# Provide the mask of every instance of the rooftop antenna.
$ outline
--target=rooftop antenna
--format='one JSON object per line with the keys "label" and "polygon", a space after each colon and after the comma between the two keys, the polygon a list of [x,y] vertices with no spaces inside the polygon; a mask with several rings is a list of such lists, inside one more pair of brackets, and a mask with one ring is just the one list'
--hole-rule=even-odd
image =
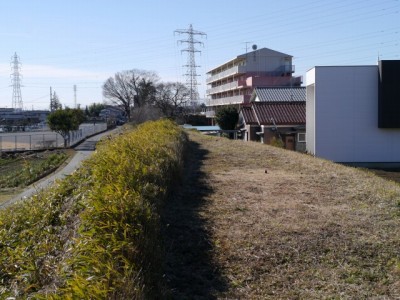
{"label": "rooftop antenna", "polygon": [[189,47],[180,51],[183,52],[188,52],[187,64],[183,66],[187,68],[187,73],[185,74],[186,78],[186,84],[189,89],[190,95],[190,103],[195,103],[194,101],[199,99],[199,96],[197,88],[198,83],[197,82],[197,75],[196,68],[201,67],[195,63],[195,52],[202,53],[195,48],[195,44],[199,44],[203,45],[203,43],[193,38],[195,35],[206,36],[206,33],[199,31],[193,29],[192,24],[190,24],[189,29],[179,29],[174,31],[174,33],[183,34],[187,34],[188,38],[184,40],[179,40],[180,43],[187,43]]}
{"label": "rooftop antenna", "polygon": [[13,89],[12,102],[12,108],[16,110],[21,110],[23,109],[23,105],[21,93],[21,82],[20,65],[19,58],[15,51],[15,55],[11,57],[12,61],[11,60],[12,69],[11,80]]}
{"label": "rooftop antenna", "polygon": [[245,45],[245,49],[247,55],[248,49],[248,44],[251,44],[252,42],[247,41],[242,43],[246,44]]}

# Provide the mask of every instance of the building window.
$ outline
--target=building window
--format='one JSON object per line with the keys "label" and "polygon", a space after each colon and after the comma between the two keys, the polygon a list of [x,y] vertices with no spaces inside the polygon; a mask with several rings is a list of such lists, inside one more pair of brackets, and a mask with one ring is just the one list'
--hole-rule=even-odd
{"label": "building window", "polygon": [[297,141],[300,142],[306,142],[306,133],[298,133]]}

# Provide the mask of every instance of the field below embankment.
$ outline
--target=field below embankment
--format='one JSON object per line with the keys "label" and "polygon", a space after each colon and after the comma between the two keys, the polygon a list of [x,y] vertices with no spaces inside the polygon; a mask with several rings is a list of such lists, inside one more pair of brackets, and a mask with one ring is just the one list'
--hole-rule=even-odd
{"label": "field below embankment", "polygon": [[400,186],[368,172],[336,164],[309,156],[256,143],[247,143],[189,133],[190,148],[180,190],[168,205],[166,221],[167,225],[167,277],[178,299],[196,298],[247,299],[398,299],[400,295]]}
{"label": "field below embankment", "polygon": [[12,153],[4,154],[0,157],[0,208],[2,203],[12,198],[20,193],[30,184],[35,183],[44,177],[50,174],[63,164],[67,160],[74,155],[73,150],[69,149],[62,149],[60,150],[49,150],[38,152]]}
{"label": "field below embankment", "polygon": [[101,143],[93,157],[78,171],[32,199],[0,211],[0,299],[7,297],[49,299],[394,299],[400,298],[400,186],[366,171],[347,167],[309,156],[257,143],[248,143],[203,135],[190,131],[185,134],[169,120],[149,123]]}

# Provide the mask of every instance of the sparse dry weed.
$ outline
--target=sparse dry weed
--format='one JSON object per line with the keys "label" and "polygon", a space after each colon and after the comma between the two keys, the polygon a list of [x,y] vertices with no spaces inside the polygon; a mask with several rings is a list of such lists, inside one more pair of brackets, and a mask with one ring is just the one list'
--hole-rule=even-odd
{"label": "sparse dry weed", "polygon": [[264,145],[201,135],[190,132],[190,139],[206,152],[199,168],[211,192],[203,197],[203,204],[197,212],[204,221],[212,247],[210,254],[213,263],[219,268],[226,283],[226,288],[214,293],[215,297],[225,299],[393,299],[400,296],[400,219],[399,214],[400,186],[365,171],[336,164],[309,156]]}

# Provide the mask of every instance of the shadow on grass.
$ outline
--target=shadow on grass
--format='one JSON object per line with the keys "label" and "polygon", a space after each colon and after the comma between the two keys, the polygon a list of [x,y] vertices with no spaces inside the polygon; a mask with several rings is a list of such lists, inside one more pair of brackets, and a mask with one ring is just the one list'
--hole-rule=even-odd
{"label": "shadow on grass", "polygon": [[164,208],[162,220],[163,224],[163,241],[165,250],[164,257],[164,271],[167,287],[172,299],[216,299],[216,294],[226,290],[227,286],[217,266],[213,263],[211,255],[212,251],[212,244],[207,226],[207,220],[201,217],[200,212],[206,204],[205,199],[211,192],[206,180],[206,175],[200,170],[203,160],[207,154],[207,150],[202,149],[198,143],[190,141],[186,152],[185,165],[180,182],[172,193]]}

